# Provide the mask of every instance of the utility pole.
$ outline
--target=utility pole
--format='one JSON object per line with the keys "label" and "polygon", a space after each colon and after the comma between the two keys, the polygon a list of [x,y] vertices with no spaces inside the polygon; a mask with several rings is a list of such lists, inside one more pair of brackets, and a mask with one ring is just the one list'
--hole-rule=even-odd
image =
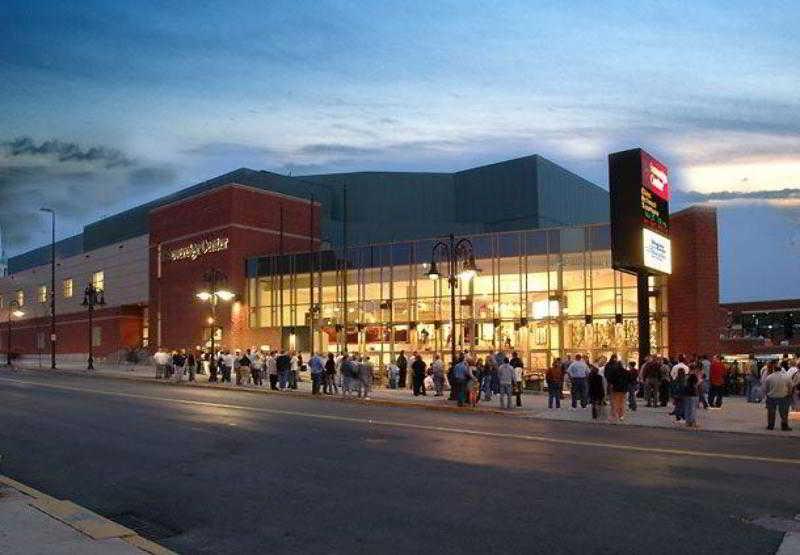
{"label": "utility pole", "polygon": [[348,218],[347,183],[343,184],[343,241],[344,275],[344,288],[343,292],[344,308],[343,312],[344,352],[348,352],[347,346],[348,334],[348,246]]}
{"label": "utility pole", "polygon": [[284,287],[283,272],[280,267],[280,263],[283,261],[284,249],[284,206],[281,204],[279,212],[279,257],[278,261],[279,283],[279,291],[280,299],[279,303],[280,307],[280,320],[281,332],[280,347],[283,351],[285,347],[283,328],[284,326]]}
{"label": "utility pole", "polygon": [[41,208],[40,211],[51,214],[51,276],[50,299],[50,340],[51,362],[51,369],[56,369],[56,321],[55,300],[56,296],[55,287],[55,210],[48,208]]}

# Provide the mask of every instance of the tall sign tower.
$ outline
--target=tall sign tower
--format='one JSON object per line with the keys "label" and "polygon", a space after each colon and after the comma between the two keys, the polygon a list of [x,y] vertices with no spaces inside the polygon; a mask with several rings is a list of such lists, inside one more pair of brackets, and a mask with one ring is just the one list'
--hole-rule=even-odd
{"label": "tall sign tower", "polygon": [[672,258],[669,219],[670,186],[667,167],[641,148],[609,154],[609,176],[612,264],[615,269],[637,275],[639,346],[640,361],[650,354],[649,276],[672,274]]}

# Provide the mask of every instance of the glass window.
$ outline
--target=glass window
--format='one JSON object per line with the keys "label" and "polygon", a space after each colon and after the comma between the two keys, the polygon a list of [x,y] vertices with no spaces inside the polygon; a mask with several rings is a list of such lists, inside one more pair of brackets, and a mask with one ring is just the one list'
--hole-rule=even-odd
{"label": "glass window", "polygon": [[73,278],[67,278],[63,280],[63,298],[69,298],[73,297]]}
{"label": "glass window", "polygon": [[565,254],[563,257],[563,289],[567,290],[576,289],[581,289],[585,288],[584,258],[584,253],[578,253],[574,254]]}
{"label": "glass window", "polygon": [[97,271],[92,274],[92,284],[96,289],[105,290],[104,281],[104,271]]}
{"label": "glass window", "polygon": [[3,295],[0,295],[0,308],[3,308],[4,306],[4,299]]}
{"label": "glass window", "polygon": [[37,289],[37,299],[39,303],[46,303],[47,301],[47,286],[45,285],[40,285]]}
{"label": "glass window", "polygon": [[20,307],[24,306],[25,302],[25,297],[24,290],[17,290],[16,293],[16,302],[19,307]]}
{"label": "glass window", "polygon": [[92,347],[99,347],[102,342],[102,328],[99,326],[93,326],[92,331]]}
{"label": "glass window", "polygon": [[146,348],[149,344],[149,311],[147,307],[143,307],[143,317],[142,340],[142,346]]}

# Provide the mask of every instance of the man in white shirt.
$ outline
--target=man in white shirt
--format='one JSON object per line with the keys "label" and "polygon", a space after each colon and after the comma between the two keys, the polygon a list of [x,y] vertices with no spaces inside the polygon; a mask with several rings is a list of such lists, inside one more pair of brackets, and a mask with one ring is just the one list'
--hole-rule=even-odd
{"label": "man in white shirt", "polygon": [[785,367],[781,367],[779,370],[775,370],[766,377],[765,386],[766,403],[768,419],[767,430],[774,430],[776,410],[781,414],[781,431],[791,431],[788,421],[789,406],[791,402],[792,384],[791,380]]}
{"label": "man in white shirt", "polygon": [[169,363],[171,358],[170,354],[164,351],[162,347],[159,347],[153,357],[156,368],[156,379],[161,379],[165,377],[167,366]]}
{"label": "man in white shirt", "polygon": [[678,358],[678,363],[673,366],[670,372],[671,381],[675,381],[677,379],[679,371],[682,368],[684,371],[684,375],[688,377],[689,371],[689,367],[685,363],[685,357],[682,353]]}
{"label": "man in white shirt", "polygon": [[589,368],[581,354],[576,354],[574,360],[567,369],[567,373],[570,377],[571,399],[571,410],[576,410],[579,399],[582,408],[586,408],[587,404],[586,385],[586,378],[589,372]]}
{"label": "man in white shirt", "polygon": [[500,404],[501,408],[512,409],[511,401],[514,378],[514,368],[509,363],[507,358],[498,366],[498,378],[500,389]]}

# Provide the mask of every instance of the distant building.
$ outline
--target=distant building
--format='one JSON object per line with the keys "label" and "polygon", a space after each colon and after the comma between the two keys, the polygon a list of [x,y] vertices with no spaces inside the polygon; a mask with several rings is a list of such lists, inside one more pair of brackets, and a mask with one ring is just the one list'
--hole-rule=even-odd
{"label": "distant building", "polygon": [[800,352],[800,299],[783,299],[748,302],[724,303],[720,305],[725,317],[725,322],[721,333],[722,352],[729,355],[745,355],[792,354]]}

